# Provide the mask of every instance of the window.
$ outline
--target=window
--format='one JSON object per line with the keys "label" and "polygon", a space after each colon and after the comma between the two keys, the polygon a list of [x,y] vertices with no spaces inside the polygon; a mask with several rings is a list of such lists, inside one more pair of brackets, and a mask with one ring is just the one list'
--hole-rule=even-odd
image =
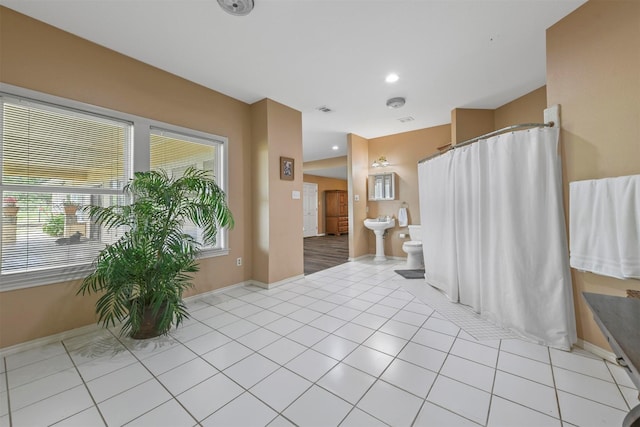
{"label": "window", "polygon": [[[0,290],[52,283],[83,277],[90,271],[91,263],[105,245],[116,241],[124,230],[107,230],[94,223],[79,207],[91,204],[104,206],[126,203],[122,190],[136,169],[140,171],[162,168],[179,177],[189,165],[210,170],[225,191],[226,138],[158,122],[1,84],[0,90],[12,93],[0,93],[0,196],[2,200],[0,230]],[[203,256],[228,254],[226,230],[220,230],[216,247],[206,247]],[[199,239],[200,232],[194,225],[188,225],[185,231]]]}
{"label": "window", "polygon": [[[157,128],[152,128],[150,136],[150,166],[152,170],[162,169],[175,178],[181,177],[189,167],[210,171],[218,183],[222,188],[220,176],[222,169],[221,161],[222,157],[221,152],[223,145],[222,141],[173,132]],[[203,244],[202,231],[192,223],[186,223],[184,229],[185,233],[189,234],[199,242]],[[223,230],[217,237],[215,247],[205,247],[204,250],[219,249],[224,246],[226,236]]]}
{"label": "window", "polygon": [[4,280],[17,273],[30,273],[62,267],[70,267],[88,264],[106,244],[117,238],[116,233],[97,228],[78,207],[89,204],[113,204],[122,202],[121,188],[127,180],[129,166],[125,161],[130,146],[131,124],[102,117],[37,103],[2,97],[2,173],[0,177],[0,189],[2,193],[2,214],[1,273]]}

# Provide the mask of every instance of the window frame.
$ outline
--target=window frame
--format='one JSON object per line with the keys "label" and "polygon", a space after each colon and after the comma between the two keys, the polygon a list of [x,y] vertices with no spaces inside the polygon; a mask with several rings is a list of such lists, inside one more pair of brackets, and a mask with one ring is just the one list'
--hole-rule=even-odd
{"label": "window frame", "polygon": [[[149,135],[149,156],[150,154],[150,136],[153,131],[162,133],[165,132],[173,137],[182,138],[186,142],[201,144],[216,147],[215,161],[217,169],[213,171],[214,173],[217,185],[224,190],[228,198],[227,183],[226,137],[222,142],[222,138],[207,133],[165,124],[161,124],[154,122],[148,127]],[[218,252],[226,250],[228,254],[227,244],[228,240],[228,233],[227,226],[218,231],[216,239],[216,245],[220,247],[204,246],[200,251],[200,258],[211,256],[216,256]],[[151,168],[149,160],[149,169]]]}
{"label": "window frame", "polygon": [[[210,133],[171,124],[82,102],[43,93],[0,82],[0,97],[15,101],[33,102],[37,104],[90,115],[131,123],[131,135],[124,166],[128,174],[127,179],[131,179],[134,172],[141,172],[150,170],[150,137],[152,128],[214,142],[218,148],[217,159],[218,175],[214,178],[229,198],[228,183],[228,138]],[[46,285],[85,278],[92,270],[92,264],[79,264],[25,272],[0,275],[0,292]],[[219,248],[204,248],[199,255],[199,259],[228,255],[230,252],[228,234],[226,227],[219,231],[218,238]],[[0,148],[0,177],[3,168],[2,152]],[[0,131],[2,128],[2,118],[0,114]],[[5,186],[0,183],[0,190],[4,190]],[[0,258],[2,248],[0,243]]]}

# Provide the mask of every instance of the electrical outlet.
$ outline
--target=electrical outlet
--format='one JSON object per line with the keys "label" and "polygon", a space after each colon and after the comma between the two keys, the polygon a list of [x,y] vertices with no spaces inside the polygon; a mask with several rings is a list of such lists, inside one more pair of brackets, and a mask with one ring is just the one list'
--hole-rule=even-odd
{"label": "electrical outlet", "polygon": [[241,266],[242,264],[242,258],[240,257],[238,257],[236,261],[237,266]]}

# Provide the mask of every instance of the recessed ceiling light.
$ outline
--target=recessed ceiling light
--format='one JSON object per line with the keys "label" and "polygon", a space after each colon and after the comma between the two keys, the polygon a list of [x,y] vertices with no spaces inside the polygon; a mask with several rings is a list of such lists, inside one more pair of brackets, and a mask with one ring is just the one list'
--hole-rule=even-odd
{"label": "recessed ceiling light", "polygon": [[335,144],[332,148],[332,150],[337,150],[340,148],[336,145]]}
{"label": "recessed ceiling light", "polygon": [[394,83],[398,81],[399,80],[399,76],[398,75],[394,73],[391,73],[386,76],[385,81],[388,83]]}

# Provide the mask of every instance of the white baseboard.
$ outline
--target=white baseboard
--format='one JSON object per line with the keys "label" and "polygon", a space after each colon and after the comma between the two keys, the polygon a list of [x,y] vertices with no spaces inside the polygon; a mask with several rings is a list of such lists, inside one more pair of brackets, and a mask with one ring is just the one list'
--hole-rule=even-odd
{"label": "white baseboard", "polygon": [[272,289],[290,282],[304,278],[304,274],[292,277],[276,282],[270,283],[266,283],[255,280],[251,280],[251,284],[266,289]]}
{"label": "white baseboard", "polygon": [[98,324],[93,324],[84,326],[52,335],[21,343],[0,349],[0,357],[5,357],[10,355],[53,343],[103,329],[103,327]]}
{"label": "white baseboard", "polygon": [[589,352],[595,355],[612,363],[617,365],[617,358],[614,353],[597,346],[581,339],[578,339],[576,345]]}
{"label": "white baseboard", "polygon": [[196,299],[230,290],[235,288],[253,284],[252,281],[245,281],[234,284],[226,286],[209,291],[197,294],[184,298],[182,299],[186,302]]}
{"label": "white baseboard", "polygon": [[[354,262],[352,261],[358,261],[366,259],[373,259],[375,256],[375,254],[366,254],[355,258],[350,257],[349,256],[348,261]],[[387,260],[393,260],[406,261],[407,257],[397,256],[392,256],[386,255]]]}
{"label": "white baseboard", "polygon": [[[0,349],[0,357],[5,357],[10,355],[57,342],[74,337],[104,329],[103,326],[96,323],[50,335],[21,343]],[[250,280],[241,282],[206,292],[194,295],[184,298],[184,302],[204,297],[247,285],[252,285],[261,286],[256,281]],[[290,280],[294,280],[302,276],[297,276]],[[270,289],[275,284],[271,284]],[[284,284],[279,282],[279,284]]]}

